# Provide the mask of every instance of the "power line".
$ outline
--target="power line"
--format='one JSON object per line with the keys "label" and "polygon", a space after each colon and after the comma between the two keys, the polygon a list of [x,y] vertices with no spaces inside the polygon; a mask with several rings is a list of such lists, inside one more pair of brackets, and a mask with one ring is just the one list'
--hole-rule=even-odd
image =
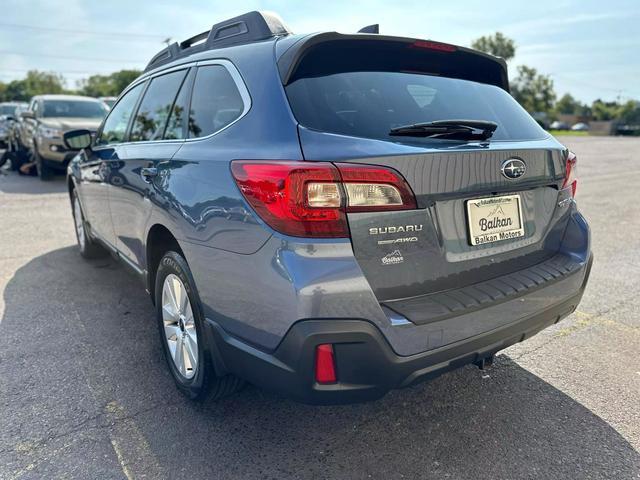
{"label": "power line", "polygon": [[34,53],[26,53],[4,50],[0,50],[0,54],[13,55],[37,57],[55,58],[59,59],[76,60],[99,62],[122,63],[138,63],[142,64],[148,62],[145,60],[136,60],[114,59],[103,58],[99,56],[93,57],[80,57],[61,55],[44,54]]}
{"label": "power line", "polygon": [[[113,71],[105,72],[101,72],[81,70],[70,70],[50,69],[28,68],[17,69],[15,68],[6,68],[2,67],[0,70],[3,72],[8,72],[27,73],[34,70],[65,74],[81,74],[92,75],[96,74],[103,75],[107,75],[113,73]],[[6,76],[9,74],[1,73],[0,74]]]}
{"label": "power line", "polygon": [[549,75],[555,77],[563,78],[567,81],[598,90],[602,90],[612,92],[616,92],[620,97],[624,92],[632,96],[627,98],[637,98],[634,94],[636,92],[632,92],[625,88],[606,87],[601,85],[597,85],[587,81],[581,79],[577,79],[571,75],[554,73],[550,73]]}
{"label": "power line", "polygon": [[76,34],[100,36],[115,37],[124,37],[153,40],[160,42],[167,37],[167,35],[157,34],[143,34],[123,32],[92,31],[75,29],[67,29],[55,27],[49,27],[21,24],[0,22],[0,26],[4,27],[17,28],[46,31],[58,33],[71,34]]}

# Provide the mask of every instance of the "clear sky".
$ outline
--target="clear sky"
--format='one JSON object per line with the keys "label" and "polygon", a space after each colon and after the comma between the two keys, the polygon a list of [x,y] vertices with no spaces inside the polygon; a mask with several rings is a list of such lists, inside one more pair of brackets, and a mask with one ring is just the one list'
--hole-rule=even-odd
{"label": "clear sky", "polygon": [[597,98],[612,100],[618,98],[640,100],[640,0],[568,0],[500,1],[494,0],[412,1],[349,1],[317,0],[312,2],[275,0],[192,1],[180,0],[63,0],[59,1],[1,0],[0,8],[0,80],[5,81],[22,77],[29,68],[63,73],[69,87],[74,87],[77,80],[94,73],[106,73],[124,68],[141,68],[163,46],[162,40],[169,37],[179,41],[209,28],[213,23],[254,9],[276,11],[295,33],[324,31],[354,32],[367,24],[380,23],[381,33],[431,39],[467,46],[477,37],[499,31],[514,39],[517,45],[517,56],[509,63],[512,76],[517,65],[526,64],[552,76],[558,95],[569,92],[583,101],[590,102]]}

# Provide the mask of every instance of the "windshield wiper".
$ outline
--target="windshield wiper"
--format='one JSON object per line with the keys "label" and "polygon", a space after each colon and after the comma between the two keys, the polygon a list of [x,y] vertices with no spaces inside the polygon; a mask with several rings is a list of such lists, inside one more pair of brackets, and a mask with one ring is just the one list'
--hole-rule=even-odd
{"label": "windshield wiper", "polygon": [[452,119],[418,123],[400,126],[393,128],[389,131],[389,135],[394,136],[410,136],[419,137],[440,138],[458,140],[486,140],[490,138],[498,127],[497,123],[491,121],[477,120],[462,120]]}

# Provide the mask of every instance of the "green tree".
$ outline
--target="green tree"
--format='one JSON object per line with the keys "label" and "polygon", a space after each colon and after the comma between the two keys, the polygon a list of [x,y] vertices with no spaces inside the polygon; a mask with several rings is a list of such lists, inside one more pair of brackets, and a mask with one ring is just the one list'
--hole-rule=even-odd
{"label": "green tree", "polygon": [[620,110],[620,105],[616,102],[606,102],[598,99],[593,102],[592,107],[592,112],[594,120],[601,121],[608,121],[616,119],[618,117]]}
{"label": "green tree", "polygon": [[473,41],[471,47],[477,50],[503,58],[507,61],[512,59],[515,55],[516,49],[515,42],[511,39],[505,36],[501,32],[497,32],[493,35],[483,36]]}
{"label": "green tree", "polygon": [[7,100],[24,101],[28,101],[33,95],[48,94],[56,94],[64,92],[64,80],[62,76],[54,73],[42,72],[33,70],[28,72],[25,78],[20,80],[13,80],[6,85],[4,96]]}
{"label": "green tree", "polygon": [[511,83],[511,91],[514,98],[530,113],[544,112],[549,113],[553,110],[556,95],[553,86],[553,80],[548,76],[541,74],[534,68],[522,65],[517,68],[518,75]]}
{"label": "green tree", "polygon": [[80,94],[96,97],[103,96],[118,96],[126,86],[128,86],[133,80],[139,76],[141,72],[137,70],[121,70],[108,75],[92,75],[87,79],[80,82],[79,89]]}
{"label": "green tree", "polygon": [[556,102],[554,111],[556,115],[563,114],[574,115],[587,116],[591,116],[591,107],[587,105],[582,103],[576,99],[570,94],[565,94]]}
{"label": "green tree", "polygon": [[623,123],[636,125],[640,125],[640,102],[633,100],[628,100],[625,104],[620,105],[618,113],[618,119]]}
{"label": "green tree", "polygon": [[629,100],[622,104],[614,101],[612,102],[606,102],[598,99],[593,102],[592,107],[593,116],[594,120],[603,121],[607,121],[616,120],[622,123],[633,124],[640,124],[640,102],[633,100]]}
{"label": "green tree", "polygon": [[583,105],[570,94],[567,93],[560,98],[557,102],[555,108],[557,113],[562,114],[579,114],[583,106]]}

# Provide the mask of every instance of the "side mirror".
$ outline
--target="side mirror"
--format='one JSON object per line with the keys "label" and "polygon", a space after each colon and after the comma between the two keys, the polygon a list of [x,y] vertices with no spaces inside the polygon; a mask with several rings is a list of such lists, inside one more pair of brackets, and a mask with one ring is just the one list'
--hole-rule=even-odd
{"label": "side mirror", "polygon": [[23,119],[34,119],[35,117],[34,113],[31,111],[28,110],[21,112],[21,114],[20,114]]}
{"label": "side mirror", "polygon": [[88,148],[91,146],[92,139],[90,131],[85,129],[79,129],[77,130],[72,130],[65,133],[63,135],[64,142],[67,148],[73,150],[78,150]]}

